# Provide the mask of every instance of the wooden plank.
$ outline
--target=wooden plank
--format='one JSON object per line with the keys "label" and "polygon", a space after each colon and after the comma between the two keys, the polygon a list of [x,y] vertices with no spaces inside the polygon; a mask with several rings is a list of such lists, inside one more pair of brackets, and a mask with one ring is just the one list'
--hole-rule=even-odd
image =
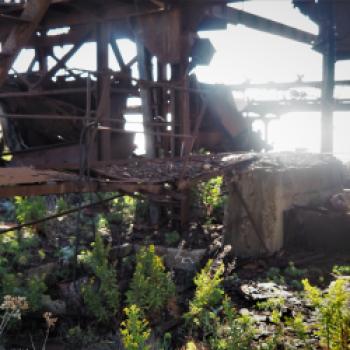
{"label": "wooden plank", "polygon": [[14,62],[22,47],[25,46],[28,41],[32,36],[50,6],[51,0],[28,0],[20,18],[29,22],[20,23],[13,27],[2,47],[2,53],[8,54],[8,56],[1,59],[0,70],[0,86],[2,86],[6,79],[8,74],[8,72]]}

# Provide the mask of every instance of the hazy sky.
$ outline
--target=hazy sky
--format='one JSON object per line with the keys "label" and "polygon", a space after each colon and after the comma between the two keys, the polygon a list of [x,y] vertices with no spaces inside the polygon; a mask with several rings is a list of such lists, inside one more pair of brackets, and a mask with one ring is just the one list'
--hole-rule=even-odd
{"label": "hazy sky", "polygon": [[[210,38],[217,51],[210,67],[201,67],[197,69],[199,79],[208,82],[229,83],[239,83],[249,80],[253,82],[278,82],[295,81],[299,75],[305,80],[322,80],[322,56],[313,50],[310,46],[277,36],[250,29],[242,25],[228,27],[227,31],[201,33],[202,37]],[[287,150],[304,149],[315,152],[320,152],[320,113],[290,113],[283,116],[281,120],[271,123],[270,132],[270,140],[274,146],[275,150]],[[290,0],[252,0],[234,4],[233,7],[265,17],[316,34],[318,33],[318,26],[294,8]],[[335,140],[334,149],[335,153],[341,154],[343,158],[350,158],[350,140],[346,132],[350,129],[350,112],[344,113],[335,113],[334,124]],[[248,91],[245,95],[235,94],[237,98],[258,98],[275,99],[283,97],[288,98],[289,93],[267,90],[260,91]],[[341,61],[336,64],[336,79],[350,79],[350,66],[349,61]],[[335,97],[350,97],[350,89],[336,89]],[[317,98],[320,94],[319,90],[314,89],[309,92],[308,98]]]}

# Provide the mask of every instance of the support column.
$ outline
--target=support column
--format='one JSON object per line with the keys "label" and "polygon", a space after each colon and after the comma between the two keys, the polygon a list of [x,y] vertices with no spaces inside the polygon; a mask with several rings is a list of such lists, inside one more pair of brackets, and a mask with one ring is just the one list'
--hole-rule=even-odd
{"label": "support column", "polygon": [[[154,129],[152,125],[154,121],[153,114],[153,109],[152,107],[153,103],[152,94],[150,88],[146,87],[142,87],[140,93],[141,98],[142,102],[142,110],[145,134],[145,142],[146,156],[149,158],[156,158],[155,138],[152,133]],[[151,57],[148,51],[140,41],[136,41],[137,49],[138,65],[139,75],[140,79],[147,81],[152,81],[152,66]],[[160,207],[154,201],[150,200],[149,205],[149,212],[150,222],[152,226],[157,227],[160,221]]]}
{"label": "support column", "polygon": [[323,71],[322,94],[322,106],[321,129],[321,151],[324,153],[333,153],[333,107],[334,91],[335,69],[336,55],[335,32],[333,8],[333,3],[330,1],[324,1],[324,7],[328,10],[325,12],[327,16],[321,28],[323,34],[322,36],[325,42],[325,49],[323,55]]}
{"label": "support column", "polygon": [[[105,127],[111,127],[111,124],[107,121],[105,119],[110,119],[111,115],[111,85],[109,68],[108,51],[110,36],[110,27],[109,23],[99,23],[97,26],[97,60],[98,82],[98,104],[97,119],[104,119],[103,124]],[[106,161],[111,160],[111,132],[108,130],[104,130],[99,133],[98,141],[99,153],[99,160]]]}
{"label": "support column", "polygon": [[[36,51],[35,53],[38,61],[39,67],[39,71],[44,74],[46,74],[48,71],[48,48],[46,47],[39,47],[34,51]],[[40,37],[46,37],[46,32],[44,31],[40,31]],[[50,48],[51,52],[53,51],[53,47]]]}
{"label": "support column", "polygon": [[[150,158],[154,158],[156,154],[155,151],[155,147],[154,136],[149,133],[153,131],[152,126],[153,121],[152,108],[152,96],[149,88],[145,87],[142,87],[140,92],[142,103],[142,109],[144,126],[145,134],[145,141],[146,155]],[[151,63],[151,58],[146,48],[139,42],[137,42],[138,67],[140,79],[147,81],[151,81],[152,76]]]}

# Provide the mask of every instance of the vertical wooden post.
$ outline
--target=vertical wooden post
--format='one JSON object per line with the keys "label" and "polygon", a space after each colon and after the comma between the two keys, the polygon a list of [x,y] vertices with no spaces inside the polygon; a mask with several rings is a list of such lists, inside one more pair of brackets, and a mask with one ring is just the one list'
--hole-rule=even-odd
{"label": "vertical wooden post", "polygon": [[[109,68],[108,51],[110,36],[110,27],[109,23],[99,23],[97,26],[97,58],[98,84],[98,104],[97,117],[100,119],[105,119],[104,126],[110,127],[111,125],[108,121],[111,116],[111,85]],[[99,160],[107,161],[111,159],[111,131],[105,130],[100,132],[98,141],[99,149]]]}
{"label": "vertical wooden post", "polygon": [[324,1],[324,7],[327,9],[326,16],[321,28],[325,42],[325,49],[323,53],[323,71],[322,94],[322,106],[321,129],[321,151],[325,153],[333,153],[333,108],[334,88],[335,70],[336,54],[335,33],[333,7],[333,1]]}

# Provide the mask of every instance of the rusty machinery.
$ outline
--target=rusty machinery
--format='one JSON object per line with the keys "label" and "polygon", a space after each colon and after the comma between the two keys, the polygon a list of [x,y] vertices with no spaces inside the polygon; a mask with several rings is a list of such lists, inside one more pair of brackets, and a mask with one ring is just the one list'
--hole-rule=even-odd
{"label": "rusty machinery", "polygon": [[[225,28],[228,22],[221,18],[227,8],[227,1],[159,1],[30,0],[4,2],[0,3],[0,39],[2,43],[0,77],[0,110],[4,144],[13,155],[12,164],[64,168],[77,167],[82,137],[89,140],[89,158],[90,162],[107,161],[129,157],[133,151],[133,134],[124,130],[124,115],[129,97],[141,97],[142,104],[138,111],[142,113],[146,140],[146,152],[149,157],[168,157],[183,156],[195,149],[204,148],[213,151],[226,151],[259,149],[263,146],[252,137],[249,124],[236,109],[231,91],[223,86],[199,84],[189,73],[196,65],[209,64],[214,50],[208,39],[200,39],[196,33],[201,29],[212,30]],[[97,42],[97,71],[85,72],[67,68],[67,63],[84,44],[90,42]],[[26,72],[20,74],[10,70],[15,59],[22,48],[35,49],[35,55]],[[125,62],[115,39],[128,38],[137,44],[137,56],[129,62]],[[111,47],[120,68],[117,72],[109,70],[108,47]],[[63,57],[56,58],[53,47],[71,45]],[[139,79],[132,78],[131,68],[135,63],[138,67]],[[63,32],[53,35],[48,31],[65,27]],[[53,67],[48,66],[49,56],[56,61]],[[65,75],[56,75],[63,70]],[[153,57],[157,58],[155,65]]]}

